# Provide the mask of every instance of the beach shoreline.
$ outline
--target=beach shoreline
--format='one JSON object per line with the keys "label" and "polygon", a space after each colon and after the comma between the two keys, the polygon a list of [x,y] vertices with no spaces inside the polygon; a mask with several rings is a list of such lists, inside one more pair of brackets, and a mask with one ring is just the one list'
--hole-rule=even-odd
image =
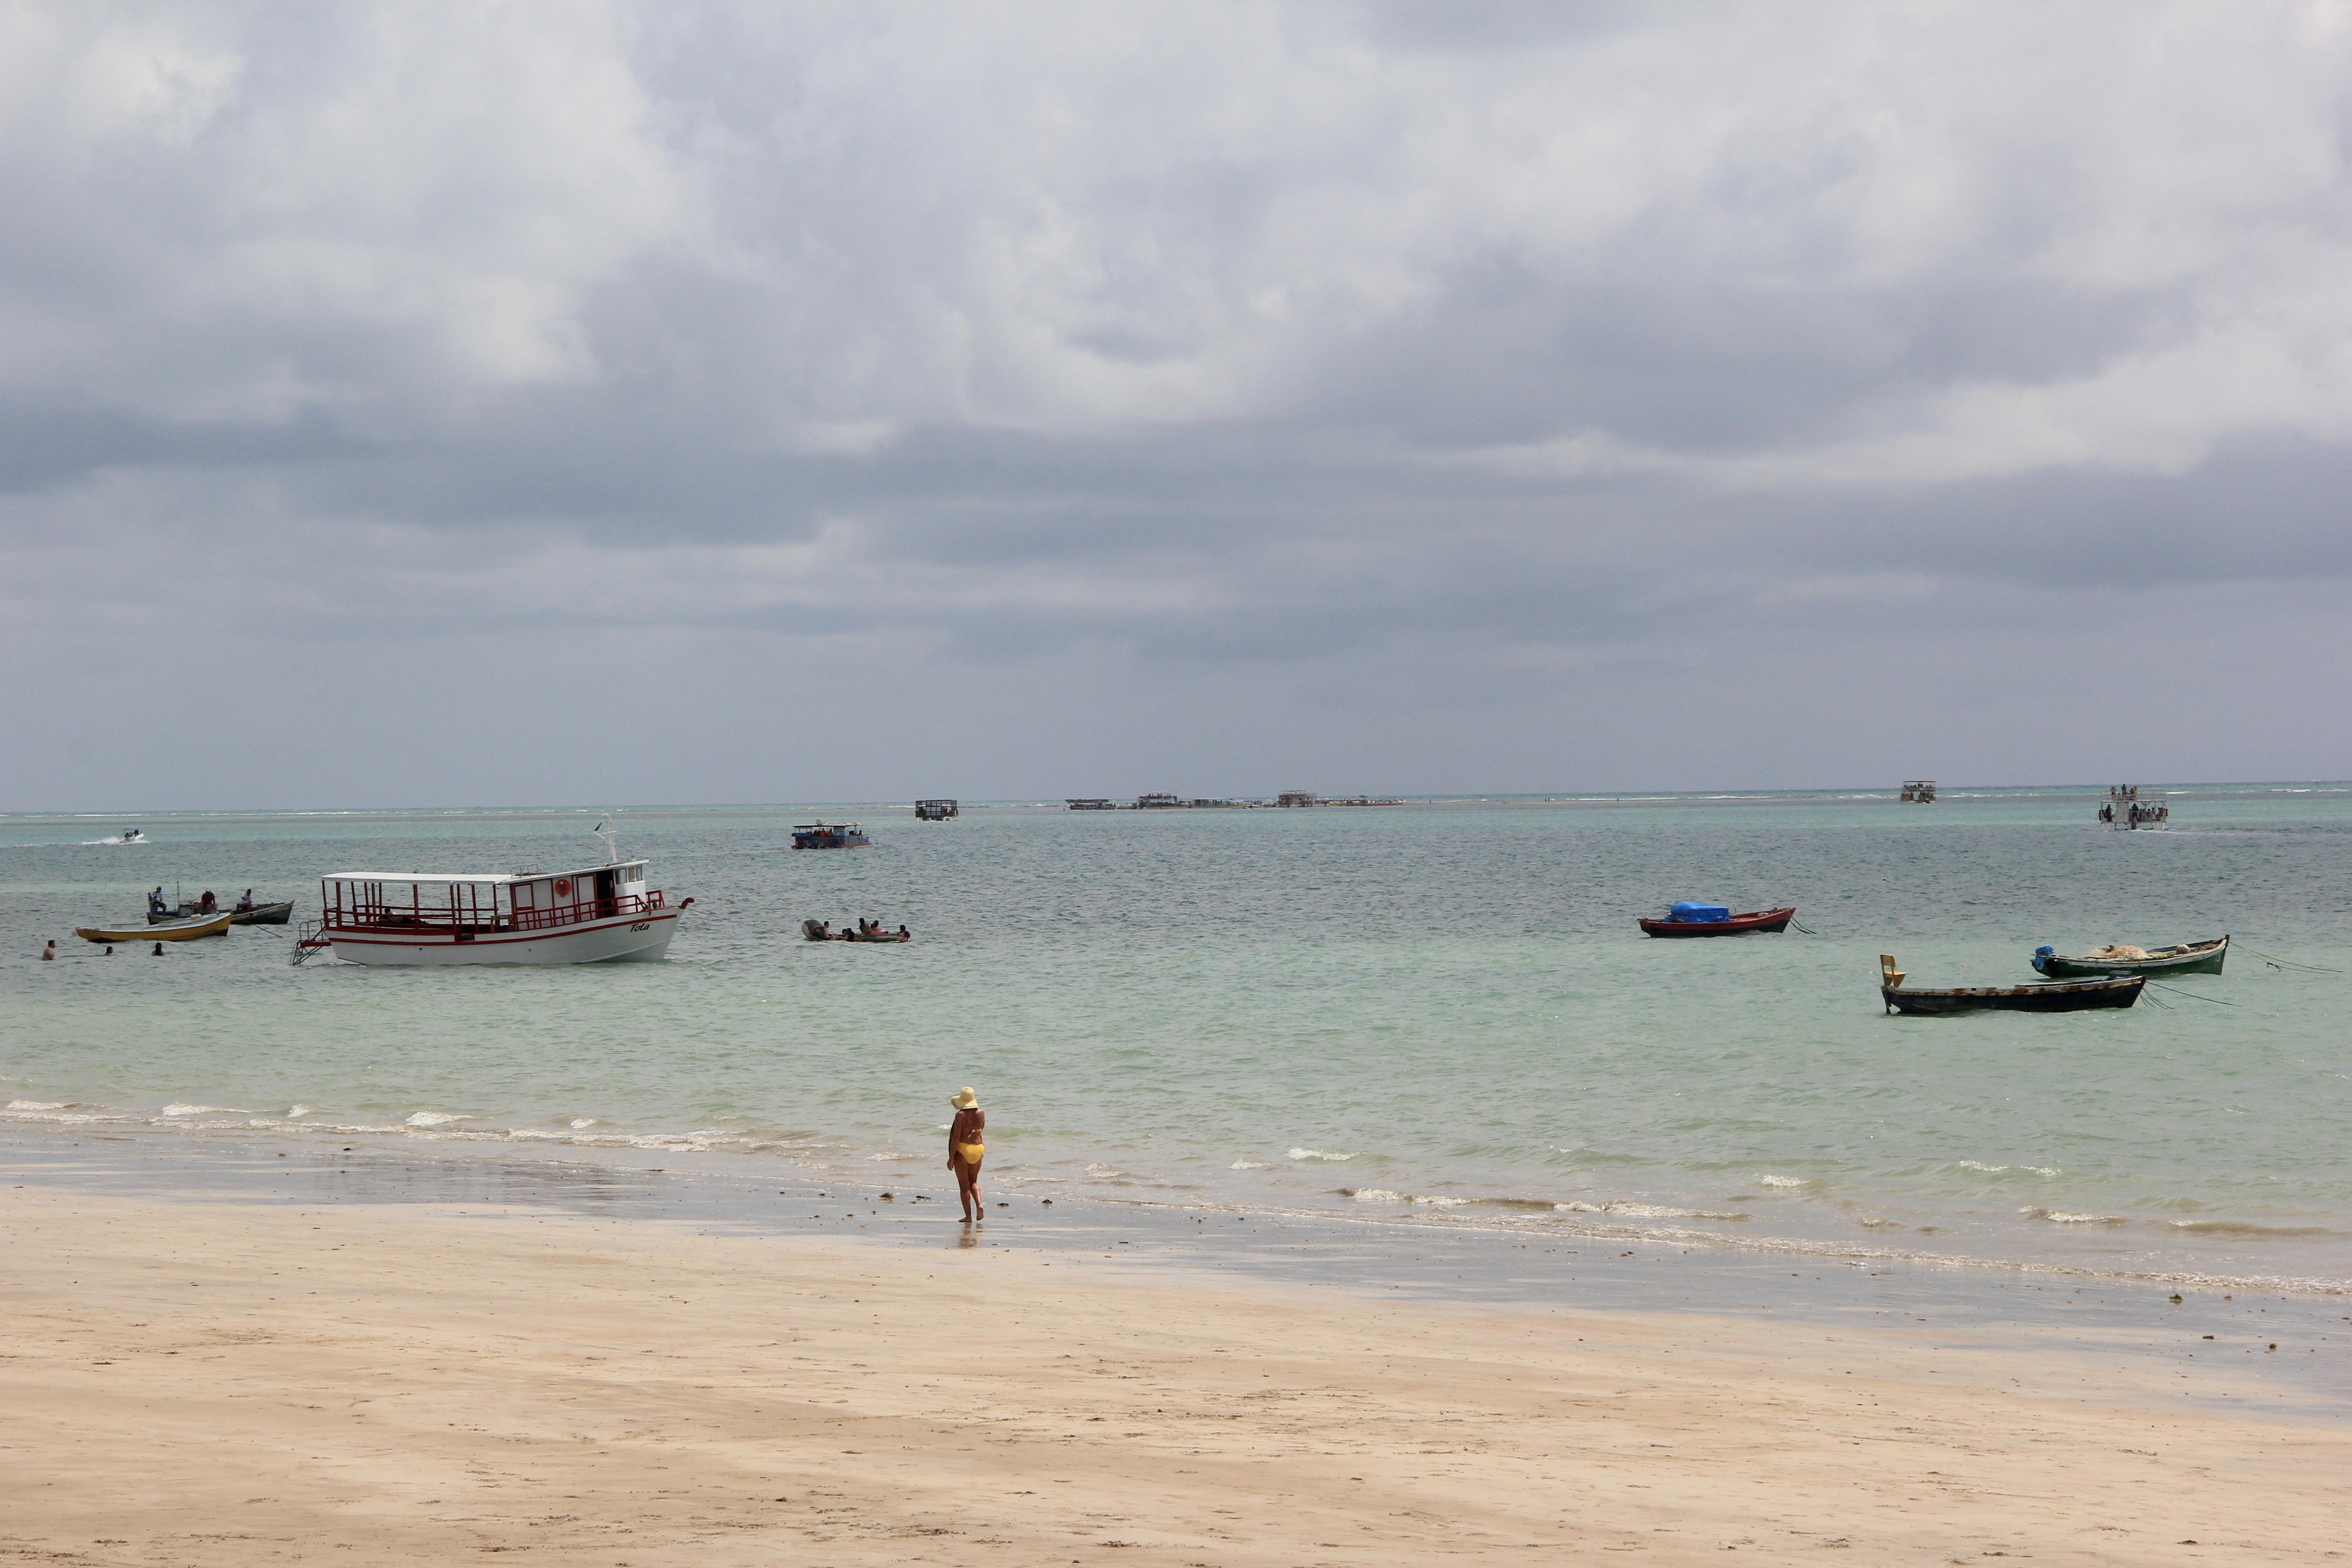
{"label": "beach shoreline", "polygon": [[[1859,1561],[1917,1562],[1998,1552],[2080,1563],[2145,1562],[2149,1554],[2319,1563],[2336,1548],[2333,1497],[2352,1451],[2341,1408],[2253,1376],[2238,1343],[2163,1357],[2124,1352],[2102,1332],[1474,1301],[1326,1288],[1104,1247],[1030,1245],[1042,1226],[1000,1219],[972,1247],[951,1222],[896,1237],[751,1231],[612,1208],[601,1215],[534,1201],[95,1193],[15,1172],[5,1193],[5,1443],[15,1500],[0,1537],[16,1552],[89,1563],[242,1563],[332,1550],[340,1562],[418,1562],[516,1549],[562,1563],[863,1562],[1248,1563],[1634,1549],[1672,1563],[1737,1549],[1777,1562],[1843,1548]],[[845,1220],[879,1221],[882,1204],[834,1195]]]}

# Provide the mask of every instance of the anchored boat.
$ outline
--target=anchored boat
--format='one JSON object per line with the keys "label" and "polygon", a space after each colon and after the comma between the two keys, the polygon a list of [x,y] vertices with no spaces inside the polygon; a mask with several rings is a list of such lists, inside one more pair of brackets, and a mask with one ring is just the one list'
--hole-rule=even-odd
{"label": "anchored boat", "polygon": [[2031,963],[2036,971],[2053,979],[2088,978],[2123,974],[2149,974],[2221,973],[2230,942],[2227,934],[2222,938],[2152,949],[2117,944],[2080,956],[2060,955],[2047,943],[2035,949]]}
{"label": "anchored boat", "polygon": [[1638,925],[1651,937],[1706,937],[1759,932],[1776,933],[1784,931],[1796,911],[1793,906],[1734,914],[1723,906],[1682,902],[1672,905],[1668,920],[1639,919]]}
{"label": "anchored boat", "polygon": [[231,913],[223,911],[215,915],[198,919],[185,919],[136,927],[107,928],[76,928],[76,934],[83,940],[95,943],[135,942],[140,941],[179,942],[226,933],[231,922]]}
{"label": "anchored boat", "polygon": [[1881,954],[1882,999],[1889,1014],[1939,1016],[1987,1010],[2047,1013],[2130,1007],[2136,1003],[2147,981],[2139,975],[2038,983],[2004,987],[1906,988],[1906,975],[1891,955]]}
{"label": "anchored boat", "polygon": [[608,832],[609,862],[575,870],[543,872],[533,867],[508,873],[343,872],[321,879],[322,920],[303,924],[294,956],[297,964],[321,952],[365,965],[562,964],[662,959],[691,897],[674,904],[646,881],[646,859],[619,859]]}

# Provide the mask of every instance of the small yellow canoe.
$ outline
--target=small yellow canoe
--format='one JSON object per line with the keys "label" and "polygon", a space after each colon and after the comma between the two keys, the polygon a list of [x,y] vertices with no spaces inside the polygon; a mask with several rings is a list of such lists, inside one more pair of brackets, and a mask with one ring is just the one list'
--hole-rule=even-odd
{"label": "small yellow canoe", "polygon": [[76,928],[76,934],[84,940],[95,943],[134,943],[146,941],[180,942],[226,933],[231,924],[232,911],[224,910],[216,915],[198,920],[120,929],[100,928]]}

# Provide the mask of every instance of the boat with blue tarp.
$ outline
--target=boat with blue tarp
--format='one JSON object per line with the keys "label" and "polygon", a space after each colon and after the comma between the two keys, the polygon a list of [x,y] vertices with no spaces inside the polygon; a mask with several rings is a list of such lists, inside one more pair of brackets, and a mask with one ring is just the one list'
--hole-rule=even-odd
{"label": "boat with blue tarp", "polygon": [[1637,921],[1645,934],[1654,937],[1700,937],[1753,933],[1782,933],[1796,913],[1794,906],[1733,914],[1727,906],[1696,901],[1680,901],[1671,905],[1667,920],[1643,918]]}

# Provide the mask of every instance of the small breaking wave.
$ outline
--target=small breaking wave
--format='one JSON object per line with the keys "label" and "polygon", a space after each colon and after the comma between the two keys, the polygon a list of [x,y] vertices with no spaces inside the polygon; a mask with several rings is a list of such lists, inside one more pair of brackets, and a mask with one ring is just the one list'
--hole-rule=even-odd
{"label": "small breaking wave", "polygon": [[1810,1185],[1810,1179],[1766,1173],[1757,1176],[1758,1184],[1773,1189],[1794,1189]]}
{"label": "small breaking wave", "polygon": [[1359,1203],[1389,1203],[1445,1208],[1463,1206],[1475,1201],[1465,1197],[1420,1194],[1377,1188],[1338,1188],[1339,1194]]}
{"label": "small breaking wave", "polygon": [[2245,1221],[2190,1219],[2168,1221],[2171,1228],[2192,1235],[2298,1237],[2339,1235],[2330,1227],[2320,1226],[2274,1226]]}
{"label": "small breaking wave", "polygon": [[179,1102],[173,1102],[163,1107],[160,1114],[167,1118],[183,1118],[194,1115],[214,1114],[254,1115],[258,1113],[245,1109]]}
{"label": "small breaking wave", "polygon": [[1227,1168],[1236,1171],[1256,1171],[1270,1170],[1278,1168],[1275,1163],[1253,1161],[1244,1157],[1236,1160]]}
{"label": "small breaking wave", "polygon": [[2127,1224],[2128,1220],[2125,1216],[2061,1211],[2036,1205],[2026,1205],[2017,1211],[2021,1215],[2056,1224],[2090,1224],[2114,1226]]}
{"label": "small breaking wave", "polygon": [[459,1114],[420,1110],[405,1119],[404,1125],[418,1128],[436,1128],[470,1119]]}
{"label": "small breaking wave", "polygon": [[24,1100],[16,1100],[9,1102],[5,1108],[10,1110],[26,1111],[51,1111],[69,1109],[74,1102],[52,1102]]}
{"label": "small breaking wave", "polygon": [[1575,1201],[1553,1204],[1553,1212],[1605,1215],[1621,1217],[1664,1219],[1696,1219],[1720,1221],[1745,1221],[1752,1217],[1746,1213],[1700,1210],[1630,1202],[1614,1201],[1597,1204]]}
{"label": "small breaking wave", "polygon": [[1286,1158],[1296,1162],[1319,1161],[1324,1162],[1346,1162],[1357,1157],[1353,1152],[1329,1152],[1302,1147],[1293,1147],[1287,1151]]}

